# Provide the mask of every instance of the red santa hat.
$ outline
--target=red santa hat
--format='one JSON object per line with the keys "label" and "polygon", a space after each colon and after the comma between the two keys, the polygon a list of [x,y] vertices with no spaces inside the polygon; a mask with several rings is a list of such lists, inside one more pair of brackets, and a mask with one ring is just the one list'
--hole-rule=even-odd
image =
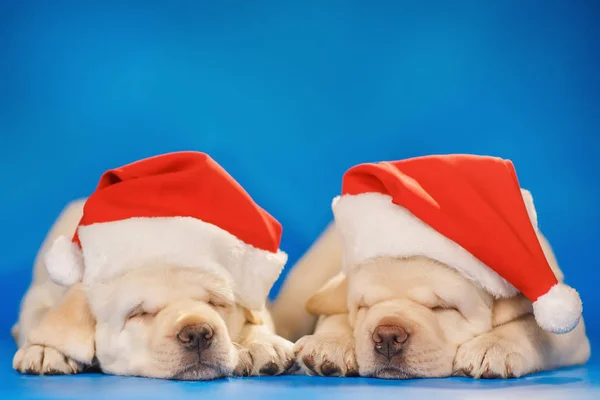
{"label": "red santa hat", "polygon": [[344,266],[346,272],[367,260],[382,256],[391,257],[426,256],[450,266],[497,298],[511,297],[520,292],[532,301],[536,322],[545,330],[557,333],[566,333],[576,327],[582,312],[582,304],[578,293],[570,287],[558,281],[545,256],[537,235],[537,217],[531,194],[520,187],[514,167],[510,161],[492,157],[468,155],[443,155],[422,157],[399,161],[362,164],[349,169],[343,177],[342,195],[334,199],[332,206],[337,227],[342,237]]}
{"label": "red santa hat", "polygon": [[68,285],[81,281],[85,284],[103,281],[131,270],[160,262],[206,271],[231,283],[239,302],[252,309],[261,309],[269,292],[285,264],[288,256],[279,249],[282,227],[273,217],[255,203],[246,191],[218,164],[206,154],[197,152],[178,152],[145,159],[104,173],[95,191],[86,201],[81,221],[73,238],[59,237],[44,257],[50,277],[59,284]]}

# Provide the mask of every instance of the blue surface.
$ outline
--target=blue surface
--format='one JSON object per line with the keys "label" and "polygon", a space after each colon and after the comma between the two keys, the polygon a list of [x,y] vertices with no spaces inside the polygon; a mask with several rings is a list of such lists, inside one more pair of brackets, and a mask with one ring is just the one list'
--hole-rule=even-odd
{"label": "blue surface", "polygon": [[600,274],[595,250],[600,236],[600,168],[595,160],[600,149],[600,1],[535,0],[390,2],[325,1],[279,2],[258,1],[186,2],[0,1],[0,253],[0,291],[5,304],[0,320],[0,332],[5,332],[0,347],[0,391],[10,391],[11,398],[58,397],[70,391],[116,398],[133,395],[162,397],[200,392],[218,395],[284,396],[303,399],[318,394],[362,397],[414,395],[425,396],[506,398],[522,392],[581,398],[600,387],[600,368],[595,360],[589,366],[505,382],[473,382],[460,379],[404,382],[290,378],[238,380],[210,383],[178,383],[108,377],[43,378],[21,377],[9,371],[13,348],[8,339],[9,327],[16,317],[18,301],[27,286],[32,259],[47,229],[67,200],[90,193],[103,170],[144,157],[173,150],[194,149],[209,152],[245,186],[252,196],[284,224],[283,246],[293,264],[331,217],[330,199],[338,193],[342,171],[358,162],[399,158],[432,153],[464,152],[499,155],[514,160],[522,183],[534,193],[543,231],[551,239],[570,284],[580,290],[594,350],[600,334]]}

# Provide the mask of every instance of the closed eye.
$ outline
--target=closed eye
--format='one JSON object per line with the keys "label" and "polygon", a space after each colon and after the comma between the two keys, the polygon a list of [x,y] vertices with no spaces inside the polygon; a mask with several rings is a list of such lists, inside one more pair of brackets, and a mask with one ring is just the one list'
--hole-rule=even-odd
{"label": "closed eye", "polygon": [[232,304],[228,302],[218,298],[211,298],[208,302],[208,303],[211,307],[224,310],[227,309],[232,306]]}
{"label": "closed eye", "polygon": [[127,320],[129,320],[137,318],[144,318],[153,317],[157,314],[156,313],[152,313],[144,309],[142,304],[139,304],[130,311],[127,316]]}
{"label": "closed eye", "polygon": [[227,305],[224,303],[212,300],[211,299],[208,303],[210,306],[220,308],[225,308]]}
{"label": "closed eye", "polygon": [[432,311],[437,312],[449,311],[453,311],[459,314],[462,318],[466,319],[463,313],[458,308],[448,305],[441,305],[432,308]]}
{"label": "closed eye", "polygon": [[454,311],[459,312],[459,310],[457,308],[449,306],[437,306],[430,309],[433,309],[431,310],[436,312],[443,311]]}

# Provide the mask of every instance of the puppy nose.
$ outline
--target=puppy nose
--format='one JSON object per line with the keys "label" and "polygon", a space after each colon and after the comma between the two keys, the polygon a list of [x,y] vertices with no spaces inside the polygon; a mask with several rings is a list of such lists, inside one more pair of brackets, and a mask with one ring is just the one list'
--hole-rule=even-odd
{"label": "puppy nose", "polygon": [[189,350],[202,351],[209,347],[214,336],[214,331],[210,325],[205,323],[201,324],[187,326],[181,329],[177,336],[177,338],[182,345]]}
{"label": "puppy nose", "polygon": [[401,327],[397,325],[379,325],[374,331],[372,338],[375,344],[375,350],[384,356],[389,360],[400,352],[404,344],[408,338],[408,333]]}

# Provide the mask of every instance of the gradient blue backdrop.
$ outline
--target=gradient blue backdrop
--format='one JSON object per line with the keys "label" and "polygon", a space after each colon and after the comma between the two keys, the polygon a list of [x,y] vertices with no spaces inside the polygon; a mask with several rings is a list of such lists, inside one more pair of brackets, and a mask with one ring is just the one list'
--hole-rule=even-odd
{"label": "gradient blue backdrop", "polygon": [[581,291],[590,335],[600,332],[598,259],[600,172],[596,158],[600,145],[600,1],[400,1],[396,2],[320,1],[284,2],[250,1],[135,1],[0,1],[0,246],[1,293],[7,307],[0,316],[0,330],[6,337],[29,277],[31,262],[46,230],[67,201],[90,193],[103,170],[162,152],[190,149],[208,152],[245,186],[255,199],[284,225],[283,248],[289,252],[291,266],[331,218],[330,201],[339,191],[342,171],[356,163],[436,153],[464,152],[496,155],[513,159],[522,183],[535,197],[542,229],[552,242],[570,284]]}

